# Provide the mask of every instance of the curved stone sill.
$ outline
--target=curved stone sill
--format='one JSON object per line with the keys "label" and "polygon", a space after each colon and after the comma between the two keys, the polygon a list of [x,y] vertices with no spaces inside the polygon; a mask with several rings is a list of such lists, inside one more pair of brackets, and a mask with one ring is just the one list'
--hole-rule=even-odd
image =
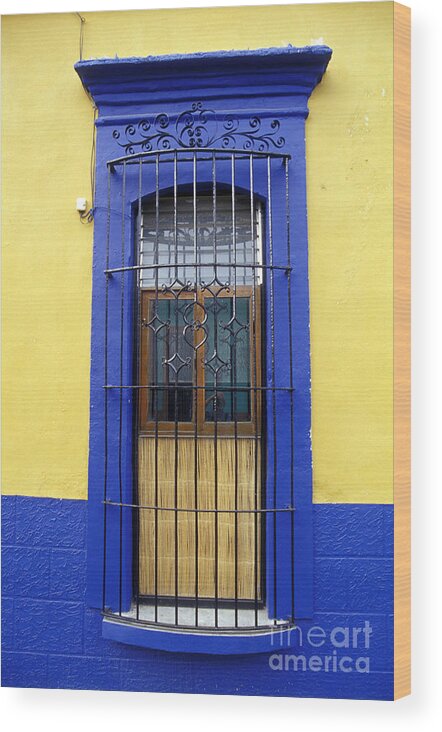
{"label": "curved stone sill", "polygon": [[290,647],[295,641],[295,634],[291,633],[292,628],[280,629],[273,631],[261,631],[241,633],[216,632],[196,632],[141,626],[104,618],[102,628],[103,637],[109,640],[154,650],[215,655],[236,655],[268,653]]}

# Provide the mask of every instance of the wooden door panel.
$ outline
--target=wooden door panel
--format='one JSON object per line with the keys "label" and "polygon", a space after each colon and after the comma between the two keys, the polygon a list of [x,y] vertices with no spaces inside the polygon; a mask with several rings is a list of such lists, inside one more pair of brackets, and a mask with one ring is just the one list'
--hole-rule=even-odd
{"label": "wooden door panel", "polygon": [[[218,439],[216,443],[217,457],[217,507],[220,512],[170,511],[158,510],[156,521],[154,508],[140,509],[139,586],[140,595],[175,596],[177,588],[179,597],[196,597],[196,564],[198,564],[198,597],[203,598],[215,598],[216,563],[218,578],[218,599],[260,600],[261,594],[261,537],[262,531],[260,514],[249,512],[261,509],[261,489],[260,440],[248,437],[235,440],[231,438]],[[177,507],[183,509],[215,509],[215,440],[197,437],[197,473],[195,481],[195,442],[193,438],[180,435],[177,441]],[[175,507],[175,440],[159,436],[156,448],[154,437],[141,436],[139,440],[139,503],[143,506]],[[176,588],[175,569],[176,552],[178,559],[178,577]],[[215,563],[215,545],[216,531],[218,540],[218,557]],[[226,513],[235,509],[247,511],[243,513]],[[197,503],[195,493],[196,481]]]}

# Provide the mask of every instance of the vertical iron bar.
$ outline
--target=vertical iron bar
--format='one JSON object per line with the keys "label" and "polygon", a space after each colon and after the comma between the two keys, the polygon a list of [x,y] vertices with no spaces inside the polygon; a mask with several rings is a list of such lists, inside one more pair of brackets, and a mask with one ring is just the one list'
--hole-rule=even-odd
{"label": "vertical iron bar", "polygon": [[[133,479],[134,503],[137,506],[133,520],[134,530],[134,576],[136,591],[135,597],[136,603],[136,618],[139,619],[140,552],[140,518],[139,474],[139,427],[140,393],[132,396],[135,409],[134,422]],[[134,319],[135,349],[134,384],[140,384],[140,359],[141,337],[141,280],[143,275],[141,269],[138,273],[135,269],[133,279]],[[138,193],[138,228],[136,240],[136,264],[140,265],[141,257],[142,227],[142,158],[139,160]]]}
{"label": "vertical iron bar", "polygon": [[[154,389],[155,436],[154,459],[154,489],[155,493],[154,510],[154,621],[158,623],[158,514],[159,489],[158,474],[158,389]],[[159,152],[155,157],[155,255],[154,260],[157,265],[159,262]],[[158,332],[154,332],[154,385],[158,386]],[[158,318],[158,283],[159,271],[157,266],[155,269],[155,314]]]}
{"label": "vertical iron bar", "polygon": [[[194,490],[195,514],[195,624],[198,628],[198,606],[199,584],[198,563],[199,541],[198,493],[198,389],[197,348],[194,351],[194,370],[193,379],[195,388],[194,390]],[[195,151],[193,154],[193,216],[194,238],[195,286],[194,295],[195,300],[194,311],[194,318],[196,310],[198,287],[198,272],[197,257],[198,253],[197,230],[197,155]]]}
{"label": "vertical iron bar", "polygon": [[[121,301],[120,324],[120,362],[119,366],[120,380],[119,411],[119,432],[118,463],[119,485],[119,499],[121,504],[123,504],[123,477],[122,454],[122,435],[123,403],[123,365],[124,325],[125,271],[121,271],[121,284],[120,293]],[[122,613],[122,585],[123,563],[123,508],[120,504],[119,518],[119,613],[120,617]],[[122,201],[121,258],[121,265],[124,269],[125,263],[125,215],[126,193],[126,161],[123,161]]]}
{"label": "vertical iron bar", "polygon": [[[269,235],[269,258],[271,267],[270,274],[270,315],[271,337],[271,358],[272,388],[272,422],[273,444],[273,508],[277,509],[277,490],[276,486],[277,466],[276,414],[275,370],[275,340],[274,301],[273,238],[272,204],[271,165],[271,157],[267,155],[267,180]],[[273,575],[274,623],[277,621],[277,512],[273,511]]]}
{"label": "vertical iron bar", "polygon": [[289,339],[289,358],[290,380],[290,413],[291,435],[291,452],[290,475],[290,503],[292,510],[290,514],[291,524],[291,621],[294,622],[295,613],[294,600],[295,583],[294,568],[294,536],[295,532],[294,519],[294,443],[294,420],[293,371],[293,351],[292,328],[291,275],[291,249],[290,208],[289,183],[289,160],[284,158],[285,172],[286,223],[287,247],[287,276],[288,298],[288,317]]}
{"label": "vertical iron bar", "polygon": [[[104,473],[103,496],[104,503],[103,512],[103,566],[102,589],[102,610],[104,611],[106,607],[106,570],[107,548],[107,486],[108,464],[108,390],[105,388],[104,403]],[[106,274],[105,291],[105,314],[104,337],[104,384],[108,385],[108,328],[109,312],[109,274]],[[109,270],[110,244],[111,210],[111,170],[108,166],[107,177],[107,210],[106,233],[106,270]]]}
{"label": "vertical iron bar", "polygon": [[[257,314],[256,307],[256,279],[257,241],[255,223],[254,180],[253,155],[250,153],[249,166],[250,188],[250,216],[253,259],[253,263],[252,274],[253,278],[252,297],[252,315],[250,328],[253,328],[253,344],[252,377],[251,382],[254,386],[253,395],[254,427],[254,507],[255,511],[254,518],[254,608],[255,626],[258,626],[258,512],[258,433],[259,427],[258,423],[257,360],[256,347],[257,349],[256,318]],[[252,409],[252,402],[249,407]],[[261,515],[259,520],[261,524]]]}
{"label": "vertical iron bar", "polygon": [[[218,426],[217,399],[218,375],[215,370],[214,377],[214,394],[213,398],[214,420],[214,508],[215,506],[214,521],[215,555],[214,559],[215,565],[214,570],[215,598],[215,626],[217,629],[219,622],[218,589],[218,562],[219,558],[218,553],[219,530],[218,517]],[[212,152],[212,196],[213,218],[214,281],[216,282],[218,278],[217,263],[217,197],[216,174],[216,154]],[[214,349],[217,349],[218,333],[216,308],[214,308]]]}
{"label": "vertical iron bar", "polygon": [[231,358],[233,361],[233,387],[231,397],[234,425],[234,504],[235,508],[234,521],[235,530],[234,551],[235,598],[235,627],[238,627],[238,512],[238,434],[237,411],[237,376],[236,363],[237,353],[236,348],[235,323],[237,312],[237,269],[236,234],[235,165],[235,153],[231,153],[231,179],[232,189],[231,193],[232,209],[232,238],[234,271],[233,272],[234,281],[232,326],[233,324],[233,340],[231,352]]}
{"label": "vertical iron bar", "polygon": [[[175,270],[175,280],[178,280],[178,232],[177,209],[177,153],[175,150],[173,162],[173,210],[174,242]],[[178,442],[178,394],[176,390],[175,396],[174,431],[174,492],[175,508],[178,508],[178,463],[179,459]],[[175,624],[178,625],[179,615],[178,605],[179,587],[179,557],[178,544],[179,538],[178,515],[178,511],[176,511],[174,528],[175,534]],[[178,300],[176,306],[178,311]],[[176,331],[176,339],[177,337],[177,329]]]}

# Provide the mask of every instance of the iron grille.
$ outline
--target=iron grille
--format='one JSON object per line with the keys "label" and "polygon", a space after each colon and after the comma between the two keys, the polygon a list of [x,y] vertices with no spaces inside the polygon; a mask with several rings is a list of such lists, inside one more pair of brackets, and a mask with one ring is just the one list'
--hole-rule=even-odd
{"label": "iron grille", "polygon": [[[127,156],[108,162],[107,247],[104,351],[105,425],[104,508],[104,593],[109,580],[119,586],[118,608],[103,606],[103,613],[124,622],[204,631],[258,631],[294,623],[293,338],[292,333],[289,172],[289,156],[275,153],[202,148],[152,151]],[[129,515],[132,528],[133,602],[125,609],[122,594],[127,561],[124,536]],[[127,473],[125,418],[129,409],[132,425],[131,475]],[[280,454],[280,411],[290,426],[290,439]],[[290,544],[283,561],[278,557],[279,531],[290,532]],[[279,608],[278,584],[289,583],[290,607]],[[281,502],[277,483],[286,481],[289,500]],[[117,556],[107,550],[119,533]],[[279,358],[289,365],[281,372]],[[118,249],[120,261],[112,261]]]}

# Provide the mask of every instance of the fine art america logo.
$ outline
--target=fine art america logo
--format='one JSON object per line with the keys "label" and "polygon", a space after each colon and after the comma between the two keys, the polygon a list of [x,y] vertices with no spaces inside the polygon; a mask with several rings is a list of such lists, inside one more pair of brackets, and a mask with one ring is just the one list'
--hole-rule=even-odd
{"label": "fine art america logo", "polygon": [[369,622],[365,621],[363,626],[345,627],[337,626],[327,630],[318,625],[312,626],[307,629],[296,626],[285,631],[275,629],[272,635],[272,645],[278,652],[273,653],[269,658],[269,665],[272,671],[285,671],[339,673],[348,673],[352,672],[363,673],[370,673],[370,658],[369,654],[371,637],[373,629]]}

